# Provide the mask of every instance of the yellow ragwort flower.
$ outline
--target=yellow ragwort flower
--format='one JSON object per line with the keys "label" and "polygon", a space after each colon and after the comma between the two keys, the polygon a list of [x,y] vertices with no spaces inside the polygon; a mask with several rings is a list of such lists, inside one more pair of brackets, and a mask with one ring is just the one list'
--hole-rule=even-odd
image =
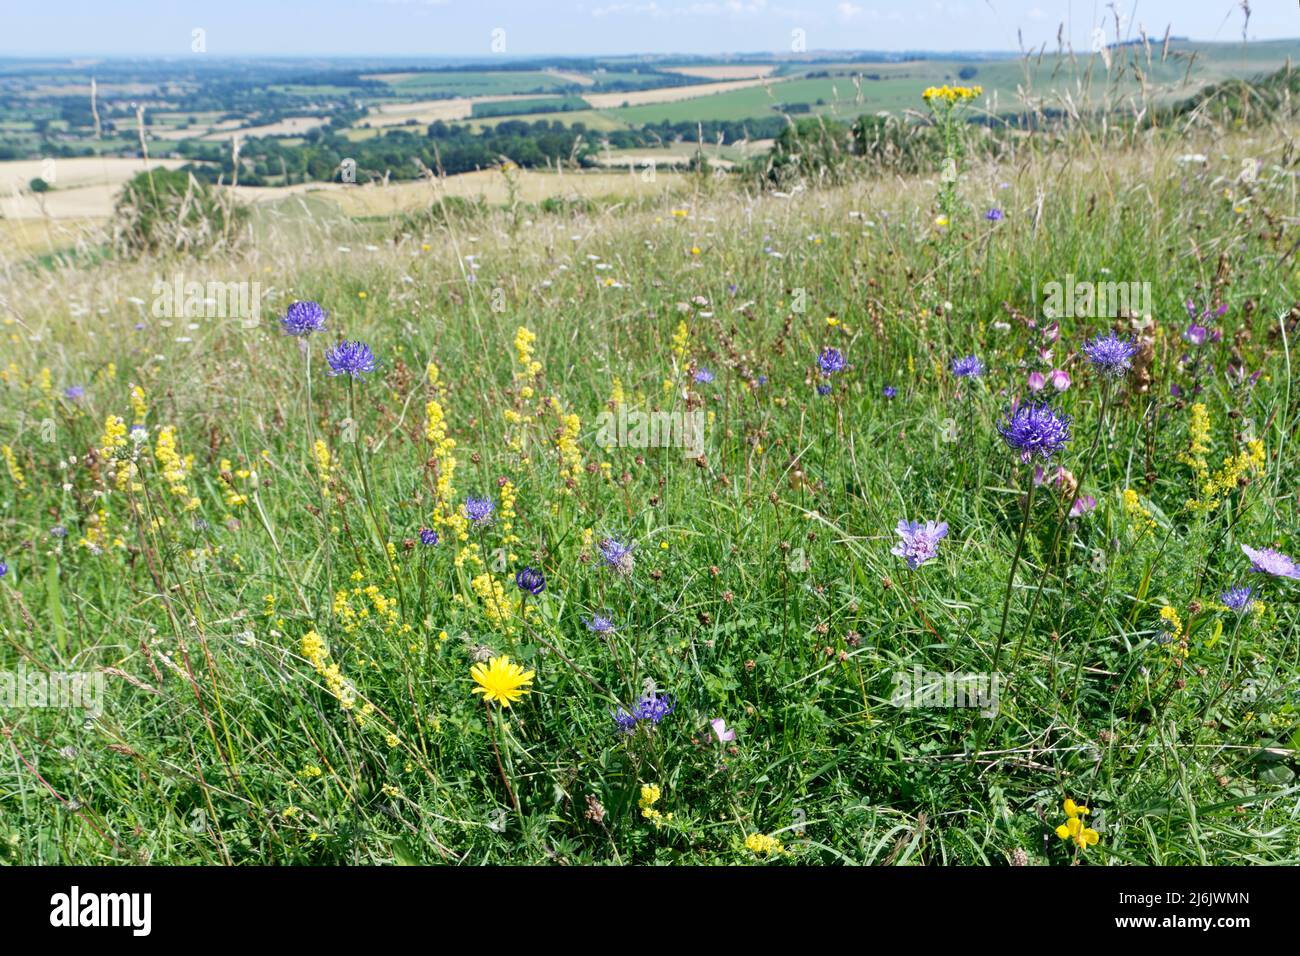
{"label": "yellow ragwort flower", "polygon": [[502,707],[508,707],[530,691],[528,685],[532,683],[535,674],[533,670],[525,671],[522,666],[511,662],[508,656],[494,657],[489,663],[478,662],[471,669],[471,675],[477,685],[472,692],[476,694],[483,694],[485,700],[498,702]]}

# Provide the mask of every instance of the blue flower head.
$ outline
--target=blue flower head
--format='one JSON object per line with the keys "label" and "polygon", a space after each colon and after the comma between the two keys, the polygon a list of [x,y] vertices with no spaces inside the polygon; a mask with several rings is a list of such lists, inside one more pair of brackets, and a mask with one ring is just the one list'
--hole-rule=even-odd
{"label": "blue flower head", "polygon": [[285,315],[281,319],[281,325],[285,333],[294,336],[305,336],[313,332],[324,331],[327,314],[318,303],[311,301],[294,301],[288,308]]}
{"label": "blue flower head", "polygon": [[375,370],[375,357],[369,346],[359,341],[344,341],[325,354],[329,369],[329,374],[333,376],[347,375],[353,378],[359,378]]}
{"label": "blue flower head", "polygon": [[1071,441],[1070,428],[1071,419],[1064,415],[1058,415],[1045,403],[1030,403],[1016,406],[1004,415],[1002,422],[998,426],[999,432],[1008,446],[1019,453],[1023,462],[1029,462],[1035,455],[1045,461]]}
{"label": "blue flower head", "polygon": [[1105,335],[1099,335],[1083,345],[1082,350],[1094,368],[1101,374],[1108,377],[1117,378],[1127,373],[1131,367],[1131,360],[1137,351],[1137,347],[1130,338],[1120,338],[1113,331]]}
{"label": "blue flower head", "polygon": [[495,506],[491,498],[477,498],[470,495],[462,509],[465,517],[475,525],[489,520],[494,512]]}

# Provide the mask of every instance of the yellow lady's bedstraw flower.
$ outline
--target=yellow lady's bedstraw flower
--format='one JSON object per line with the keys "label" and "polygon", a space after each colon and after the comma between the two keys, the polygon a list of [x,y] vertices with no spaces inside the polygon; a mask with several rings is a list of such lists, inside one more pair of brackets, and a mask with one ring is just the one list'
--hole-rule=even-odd
{"label": "yellow lady's bedstraw flower", "polygon": [[510,661],[508,656],[494,657],[489,663],[478,662],[471,669],[471,676],[478,685],[471,691],[476,694],[483,694],[485,700],[498,702],[502,707],[508,707],[530,691],[528,687],[532,682],[535,674],[532,670],[524,671],[523,667]]}
{"label": "yellow lady's bedstraw flower", "polygon": [[753,833],[746,838],[745,845],[747,849],[760,856],[778,855],[784,853],[785,849],[780,841],[774,837],[759,833]]}

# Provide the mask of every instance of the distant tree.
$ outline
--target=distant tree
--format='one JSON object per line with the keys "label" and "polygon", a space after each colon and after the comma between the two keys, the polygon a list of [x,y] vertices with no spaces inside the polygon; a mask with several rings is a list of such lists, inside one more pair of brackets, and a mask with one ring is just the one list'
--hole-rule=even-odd
{"label": "distant tree", "polygon": [[972,66],[965,66],[959,71],[958,75],[961,80],[967,81],[972,79],[977,75],[978,71],[976,67]]}
{"label": "distant tree", "polygon": [[50,184],[40,177],[35,177],[29,183],[29,189],[34,193],[44,193],[50,190]]}

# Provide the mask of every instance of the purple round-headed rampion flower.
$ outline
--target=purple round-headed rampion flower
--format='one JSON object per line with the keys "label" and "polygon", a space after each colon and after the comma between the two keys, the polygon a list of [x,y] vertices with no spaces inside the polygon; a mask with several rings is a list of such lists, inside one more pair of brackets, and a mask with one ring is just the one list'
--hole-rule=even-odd
{"label": "purple round-headed rampion flower", "polygon": [[988,210],[985,215],[986,220],[993,222],[1001,221],[1004,217],[1003,211],[1000,208],[994,207]]}
{"label": "purple round-headed rampion flower", "polygon": [[713,382],[715,378],[714,373],[708,369],[701,367],[695,373],[693,378],[696,383],[701,384],[708,384]]}
{"label": "purple round-headed rampion flower", "polygon": [[969,355],[952,360],[951,369],[954,376],[963,378],[970,377],[978,377],[984,374],[985,367],[980,359],[974,355]]}
{"label": "purple round-headed rampion flower", "polygon": [[818,364],[823,375],[828,377],[843,370],[846,366],[846,360],[841,351],[833,347],[826,347],[821,352],[818,358]]}
{"label": "purple round-headed rampion flower", "polygon": [[1112,331],[1104,335],[1099,334],[1093,339],[1083,345],[1082,350],[1092,365],[1100,374],[1110,377],[1121,377],[1130,370],[1132,357],[1137,353],[1137,347],[1130,338],[1121,338]]}
{"label": "purple round-headed rampion flower", "polygon": [[1254,592],[1252,586],[1235,586],[1221,593],[1220,598],[1223,604],[1231,610],[1238,613],[1245,613],[1251,610],[1253,606],[1253,596]]}
{"label": "purple round-headed rampion flower", "polygon": [[1029,403],[1016,406],[1006,413],[998,426],[999,432],[1008,446],[1019,453],[1023,462],[1029,462],[1035,455],[1045,461],[1071,441],[1069,416],[1056,414],[1046,403]]}
{"label": "purple round-headed rampion flower", "polygon": [[676,701],[672,695],[661,696],[656,693],[651,693],[641,697],[633,711],[638,720],[647,721],[657,725],[662,719],[675,711]]}
{"label": "purple round-headed rampion flower", "polygon": [[819,383],[816,387],[816,391],[818,395],[824,397],[832,393],[833,387],[831,383]]}
{"label": "purple round-headed rampion flower", "polygon": [[656,725],[675,710],[676,702],[672,695],[659,696],[656,692],[642,696],[629,713],[620,706],[611,713],[620,730],[626,733],[633,732],[640,721]]}
{"label": "purple round-headed rampion flower", "polygon": [[439,536],[435,530],[428,528],[420,529],[419,536],[422,543],[426,546],[436,545],[439,540]]}
{"label": "purple round-headed rampion flower", "polygon": [[1253,571],[1269,574],[1278,577],[1300,579],[1300,566],[1291,558],[1273,549],[1255,549],[1242,544],[1241,549],[1251,561]]}
{"label": "purple round-headed rampion flower", "polygon": [[620,731],[631,734],[635,729],[637,724],[637,719],[633,714],[628,712],[620,705],[614,710],[610,712],[614,720]]}
{"label": "purple round-headed rampion flower", "polygon": [[536,596],[540,595],[545,589],[545,577],[541,571],[530,567],[526,567],[517,572],[515,580],[517,587],[521,590]]}
{"label": "purple round-headed rampion flower", "polygon": [[477,524],[489,520],[494,512],[495,506],[491,498],[477,498],[470,495],[462,507],[464,516],[471,522]]}
{"label": "purple round-headed rampion flower", "polygon": [[344,341],[326,353],[326,360],[329,367],[329,374],[333,376],[348,375],[354,378],[359,378],[375,370],[375,357],[369,346],[359,341]]}
{"label": "purple round-headed rampion flower", "polygon": [[294,336],[305,336],[313,332],[324,331],[327,313],[319,304],[313,301],[295,301],[289,305],[285,315],[281,319],[281,325],[285,333]]}
{"label": "purple round-headed rampion flower", "polygon": [[8,572],[9,568],[8,564],[4,561],[0,559],[0,578],[3,578]]}
{"label": "purple round-headed rampion flower", "polygon": [[887,385],[882,388],[882,393],[885,399],[893,399],[897,394],[897,389],[893,386]]}
{"label": "purple round-headed rampion flower", "polygon": [[603,560],[607,565],[623,574],[627,574],[631,572],[634,566],[634,559],[631,545],[625,546],[614,537],[607,537],[600,542],[598,547]]}
{"label": "purple round-headed rampion flower", "polygon": [[901,539],[890,552],[895,555],[904,558],[911,569],[915,570],[928,561],[937,556],[939,542],[948,535],[948,526],[946,522],[927,521],[923,526],[920,522],[909,521],[900,519],[895,530]]}
{"label": "purple round-headed rampion flower", "polygon": [[65,398],[71,401],[79,401],[84,397],[85,393],[84,387],[79,385],[73,385],[66,388],[64,392]]}
{"label": "purple round-headed rampion flower", "polygon": [[589,631],[599,634],[605,634],[617,630],[611,619],[608,615],[595,614],[589,619],[585,620],[585,624]]}

